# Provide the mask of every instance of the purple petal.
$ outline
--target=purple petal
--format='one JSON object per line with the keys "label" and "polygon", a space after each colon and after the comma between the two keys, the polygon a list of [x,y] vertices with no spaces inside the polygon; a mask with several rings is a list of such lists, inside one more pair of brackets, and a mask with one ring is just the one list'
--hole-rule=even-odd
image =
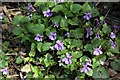
{"label": "purple petal", "polygon": [[110,37],[113,39],[116,37],[114,33],[112,32],[111,31]]}

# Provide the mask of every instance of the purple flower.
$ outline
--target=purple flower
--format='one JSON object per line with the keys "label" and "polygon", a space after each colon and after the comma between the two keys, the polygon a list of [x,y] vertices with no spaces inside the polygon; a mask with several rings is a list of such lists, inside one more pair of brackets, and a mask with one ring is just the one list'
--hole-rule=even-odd
{"label": "purple flower", "polygon": [[7,75],[8,73],[8,72],[7,68],[2,69],[0,71],[4,74],[2,75]]}
{"label": "purple flower", "polygon": [[99,55],[104,53],[100,50],[100,46],[99,48],[96,48],[93,53],[95,55]]}
{"label": "purple flower", "polygon": [[36,41],[42,41],[43,36],[42,36],[39,34],[37,34],[35,38]]}
{"label": "purple flower", "polygon": [[34,9],[32,5],[33,4],[28,4],[28,9],[29,11],[33,11]]}
{"label": "purple flower", "polygon": [[100,37],[99,33],[98,35],[97,33],[95,38],[99,39]]}
{"label": "purple flower", "polygon": [[50,34],[49,38],[54,41],[56,38],[56,33],[54,32],[50,32]]}
{"label": "purple flower", "polygon": [[58,23],[55,22],[54,25],[55,28],[58,28],[59,24],[58,26]]}
{"label": "purple flower", "polygon": [[100,23],[97,17],[95,20],[96,24],[97,27]]}
{"label": "purple flower", "polygon": [[112,26],[116,29],[120,29],[120,26],[113,25],[115,26]]}
{"label": "purple flower", "polygon": [[83,63],[82,66],[84,67],[81,69],[82,70],[80,71],[85,73],[91,70],[91,69],[88,65]]}
{"label": "purple flower", "polygon": [[47,11],[43,11],[44,17],[46,16],[47,17],[52,16],[52,11],[48,9]]}
{"label": "purple flower", "polygon": [[65,62],[65,64],[71,64],[73,62],[71,60],[72,56],[67,53],[66,54],[66,58],[64,58],[63,57],[62,62]]}
{"label": "purple flower", "polygon": [[4,14],[2,13],[0,13],[0,19],[3,19]]}
{"label": "purple flower", "polygon": [[84,19],[89,20],[91,17],[92,19],[91,12],[89,11],[86,13],[85,14]]}
{"label": "purple flower", "polygon": [[113,39],[116,37],[114,33],[112,32],[111,31],[110,37]]}
{"label": "purple flower", "polygon": [[86,38],[87,38],[92,35],[92,28],[86,28],[87,33]]}
{"label": "purple flower", "polygon": [[111,46],[114,50],[115,46],[116,46],[114,42],[113,41],[111,42]]}
{"label": "purple flower", "polygon": [[66,0],[57,0],[57,3],[64,2]]}
{"label": "purple flower", "polygon": [[64,43],[58,40],[55,45],[54,47],[58,50],[63,50],[64,48],[64,44],[63,46]]}
{"label": "purple flower", "polygon": [[70,32],[68,32],[64,35],[68,37],[70,36]]}

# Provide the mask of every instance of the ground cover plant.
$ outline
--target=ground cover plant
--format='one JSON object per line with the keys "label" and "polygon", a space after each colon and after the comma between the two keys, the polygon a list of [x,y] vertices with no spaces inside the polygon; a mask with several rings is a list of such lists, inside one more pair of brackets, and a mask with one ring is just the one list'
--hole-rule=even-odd
{"label": "ground cover plant", "polygon": [[43,78],[50,79],[66,79],[71,80],[80,78],[93,79],[101,78],[102,79],[107,79],[111,77],[110,73],[114,74],[115,76],[120,70],[120,60],[119,56],[120,52],[120,36],[118,30],[119,26],[115,25],[112,26],[107,23],[105,19],[106,19],[107,14],[104,16],[100,15],[98,10],[96,6],[89,2],[81,3],[83,4],[72,2],[68,2],[59,1],[55,2],[36,2],[33,4],[29,3],[28,6],[22,6],[22,14],[14,16],[11,22],[7,22],[7,16],[2,16],[2,13],[0,18],[2,22],[11,26],[12,30],[3,30],[2,42],[2,49],[0,52],[0,57],[1,61],[0,68],[0,79],[10,78],[23,79],[21,80],[34,78],[37,79],[45,79]]}

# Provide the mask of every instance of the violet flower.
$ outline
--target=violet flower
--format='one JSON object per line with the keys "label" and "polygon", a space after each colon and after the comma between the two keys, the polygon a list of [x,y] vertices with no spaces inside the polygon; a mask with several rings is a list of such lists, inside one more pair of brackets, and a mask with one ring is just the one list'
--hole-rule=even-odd
{"label": "violet flower", "polygon": [[65,64],[71,64],[73,62],[71,60],[72,56],[67,53],[66,54],[66,58],[64,58],[63,57],[62,62],[65,62]]}
{"label": "violet flower", "polygon": [[114,50],[115,46],[116,46],[114,42],[113,41],[111,42],[111,46]]}
{"label": "violet flower", "polygon": [[48,9],[47,11],[43,11],[44,17],[47,17],[52,16],[52,11]]}
{"label": "violet flower", "polygon": [[100,35],[98,34],[96,34],[95,38],[99,39],[100,37]]}
{"label": "violet flower", "polygon": [[111,31],[110,37],[113,39],[116,37],[114,33],[112,32]]}
{"label": "violet flower", "polygon": [[54,32],[50,32],[50,34],[49,39],[50,39],[54,41],[56,38],[56,33]]}
{"label": "violet flower", "polygon": [[57,3],[64,2],[66,0],[57,0]]}
{"label": "violet flower", "polygon": [[0,71],[4,74],[2,75],[7,75],[8,73],[8,72],[7,68],[2,69]]}
{"label": "violet flower", "polygon": [[92,28],[86,28],[87,33],[86,38],[87,38],[92,35]]}
{"label": "violet flower", "polygon": [[100,46],[99,48],[96,48],[93,53],[93,55],[99,55],[104,53],[100,50]]}
{"label": "violet flower", "polygon": [[33,4],[28,4],[28,9],[29,11],[33,11],[34,9],[32,5]]}
{"label": "violet flower", "polygon": [[68,37],[70,36],[70,32],[68,32],[64,35]]}
{"label": "violet flower", "polygon": [[91,70],[92,70],[88,65],[83,63],[82,65],[83,67],[80,72],[84,72],[85,73]]}
{"label": "violet flower", "polygon": [[115,26],[112,26],[116,29],[120,29],[120,26],[113,25]]}
{"label": "violet flower", "polygon": [[89,11],[85,13],[84,19],[89,20],[91,17],[92,19],[91,12]]}
{"label": "violet flower", "polygon": [[97,27],[100,23],[97,17],[95,20],[96,24]]}
{"label": "violet flower", "polygon": [[59,27],[58,23],[55,22],[54,25],[55,28],[58,28]]}
{"label": "violet flower", "polygon": [[43,36],[42,36],[39,34],[38,33],[34,39],[37,41],[42,41]]}
{"label": "violet flower", "polygon": [[3,19],[4,14],[2,13],[0,13],[0,19]]}
{"label": "violet flower", "polygon": [[63,46],[64,43],[58,40],[55,45],[54,47],[58,50],[63,50],[64,48],[64,44]]}

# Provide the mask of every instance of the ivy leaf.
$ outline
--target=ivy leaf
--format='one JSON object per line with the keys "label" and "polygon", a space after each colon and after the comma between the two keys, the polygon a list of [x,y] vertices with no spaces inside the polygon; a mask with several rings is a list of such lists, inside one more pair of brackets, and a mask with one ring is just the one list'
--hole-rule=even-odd
{"label": "ivy leaf", "polygon": [[79,12],[82,8],[82,6],[78,4],[73,4],[71,5],[70,6],[70,10],[74,13],[75,13]]}
{"label": "ivy leaf", "polygon": [[62,5],[57,5],[52,9],[52,13],[53,12],[63,11],[64,9]]}
{"label": "ivy leaf", "polygon": [[23,62],[23,59],[20,57],[19,56],[16,60],[16,63],[19,64]]}
{"label": "ivy leaf", "polygon": [[112,64],[110,64],[113,69],[116,70],[120,71],[120,59],[115,59],[115,60],[110,63]]}
{"label": "ivy leaf", "polygon": [[42,47],[42,50],[45,51],[49,50],[52,43],[44,43]]}
{"label": "ivy leaf", "polygon": [[109,78],[109,75],[107,70],[103,67],[98,67],[94,69],[93,68],[93,73],[92,77],[95,78]]}

